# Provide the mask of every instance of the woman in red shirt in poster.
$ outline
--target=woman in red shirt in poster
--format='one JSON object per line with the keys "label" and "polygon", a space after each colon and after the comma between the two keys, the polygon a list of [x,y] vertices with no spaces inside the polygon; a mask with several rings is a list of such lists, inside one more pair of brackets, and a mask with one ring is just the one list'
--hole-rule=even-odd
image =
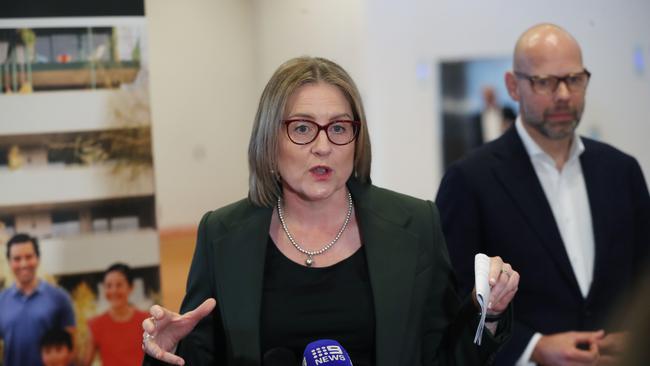
{"label": "woman in red shirt in poster", "polygon": [[110,305],[109,309],[104,313],[89,320],[88,324],[90,332],[89,351],[85,360],[85,365],[90,365],[98,350],[103,366],[132,366],[141,365],[144,355],[140,345],[142,334],[141,325],[144,319],[148,317],[148,313],[141,311],[128,302],[129,296],[133,289],[133,276],[128,265],[121,263],[115,263],[105,271],[103,282],[106,298]]}

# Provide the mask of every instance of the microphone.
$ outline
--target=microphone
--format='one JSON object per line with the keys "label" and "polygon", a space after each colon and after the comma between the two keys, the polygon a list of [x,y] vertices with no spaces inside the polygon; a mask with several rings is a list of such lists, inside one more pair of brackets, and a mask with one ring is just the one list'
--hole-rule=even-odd
{"label": "microphone", "polygon": [[287,348],[278,347],[270,349],[264,353],[262,365],[265,366],[295,366],[299,364],[296,356],[294,352]]}
{"label": "microphone", "polygon": [[347,352],[337,341],[327,339],[323,339],[312,342],[306,346],[303,356],[302,366],[351,366],[353,365]]}

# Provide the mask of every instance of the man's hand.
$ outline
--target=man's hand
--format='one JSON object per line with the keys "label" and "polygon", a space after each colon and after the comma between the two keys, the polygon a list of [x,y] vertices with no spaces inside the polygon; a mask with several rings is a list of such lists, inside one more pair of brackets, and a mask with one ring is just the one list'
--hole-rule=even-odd
{"label": "man's hand", "polygon": [[533,351],[531,358],[532,361],[541,365],[549,366],[580,365],[597,365],[600,357],[598,342],[603,339],[605,334],[603,330],[592,332],[568,332],[545,335],[540,338]]}
{"label": "man's hand", "polygon": [[626,332],[619,332],[615,333],[610,333],[598,341],[598,345],[601,356],[598,365],[605,366],[610,366],[617,365],[621,362],[620,358],[626,346],[628,333]]}

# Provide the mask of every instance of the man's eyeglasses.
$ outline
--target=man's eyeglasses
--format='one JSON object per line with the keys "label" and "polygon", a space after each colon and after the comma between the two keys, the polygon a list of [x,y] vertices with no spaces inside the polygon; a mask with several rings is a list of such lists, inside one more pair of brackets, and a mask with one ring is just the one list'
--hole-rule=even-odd
{"label": "man's eyeglasses", "polygon": [[292,142],[299,145],[303,145],[308,144],[315,140],[320,131],[324,130],[329,141],[336,145],[344,145],[348,144],[354,140],[358,134],[361,122],[349,120],[336,120],[322,126],[313,121],[300,119],[283,120],[286,127],[287,135]]}
{"label": "man's eyeglasses", "polygon": [[591,74],[586,68],[584,71],[567,75],[562,77],[556,76],[535,76],[520,72],[514,70],[514,74],[519,78],[525,79],[529,81],[533,90],[537,93],[544,94],[551,94],[555,92],[559,86],[560,82],[564,82],[569,91],[573,93],[584,92],[588,84]]}

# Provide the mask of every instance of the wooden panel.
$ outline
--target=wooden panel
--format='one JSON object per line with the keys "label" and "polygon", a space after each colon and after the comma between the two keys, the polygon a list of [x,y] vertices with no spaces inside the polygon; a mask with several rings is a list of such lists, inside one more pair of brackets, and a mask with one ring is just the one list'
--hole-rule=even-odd
{"label": "wooden panel", "polygon": [[160,231],[160,269],[162,300],[164,306],[173,311],[178,311],[185,293],[187,276],[195,246],[196,234],[196,227]]}

